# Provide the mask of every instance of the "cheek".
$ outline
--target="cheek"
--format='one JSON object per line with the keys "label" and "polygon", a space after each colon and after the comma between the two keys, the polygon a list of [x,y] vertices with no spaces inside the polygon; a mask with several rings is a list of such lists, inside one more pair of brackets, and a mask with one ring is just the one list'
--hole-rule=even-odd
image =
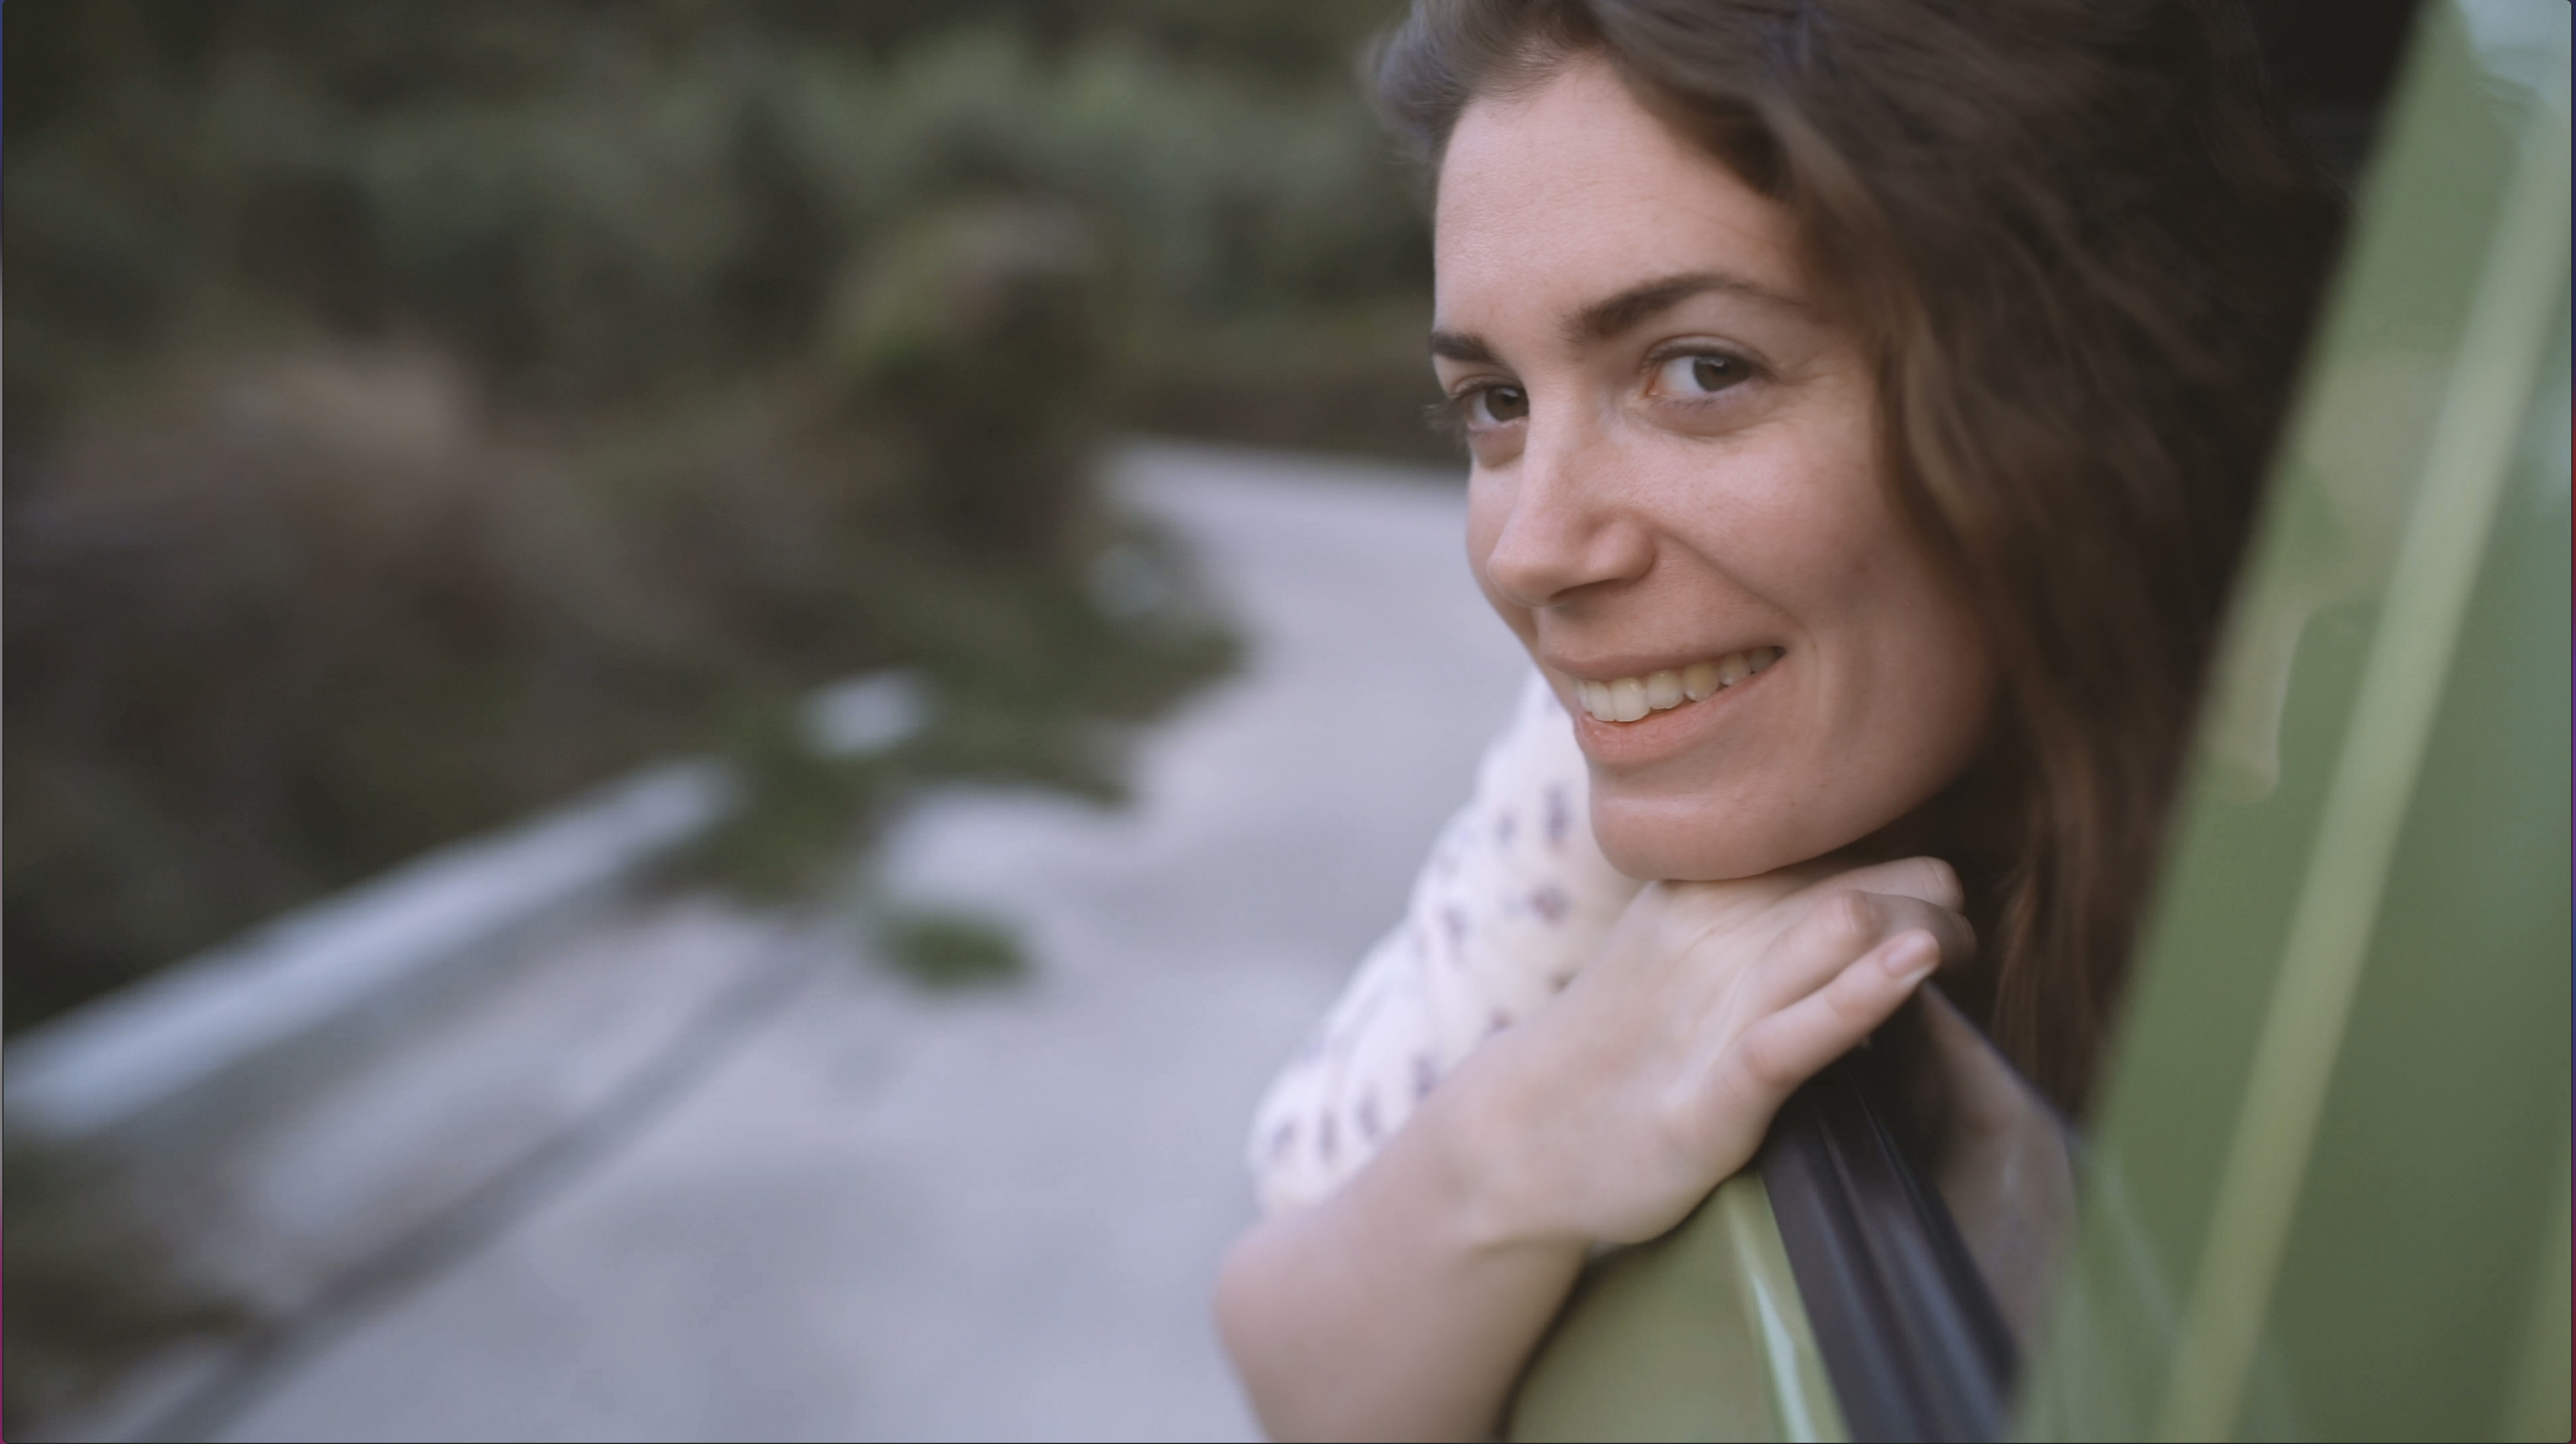
{"label": "cheek", "polygon": [[1735,484],[1697,503],[1707,515],[1711,543],[1749,588],[1764,596],[1832,652],[1870,654],[1891,643],[1908,652],[1937,640],[1958,636],[1965,610],[1922,543],[1902,519],[1875,445],[1866,407],[1857,396],[1815,409],[1740,467]]}
{"label": "cheek", "polygon": [[1746,564],[1771,578],[1790,610],[1824,616],[1867,607],[1872,594],[1917,573],[1915,543],[1896,518],[1872,449],[1864,436],[1845,437],[1837,426],[1822,441],[1800,438],[1804,445],[1783,448],[1767,465],[1749,469],[1753,484],[1738,489],[1730,522]]}
{"label": "cheek", "polygon": [[1996,686],[1991,657],[1979,628],[1963,606],[1947,597],[1928,603],[1899,642],[1903,654],[1894,663],[1906,673],[1900,688],[1910,701],[1911,725],[1904,730],[1917,754],[1917,768],[1946,775],[1966,765],[1990,724]]}
{"label": "cheek", "polygon": [[[1767,496],[1761,518],[1745,517],[1746,531],[1767,543],[1747,560],[1758,562],[1768,592],[1809,650],[1801,689],[1762,749],[1766,763],[1736,772],[1748,790],[1746,815],[1771,818],[1787,851],[1760,859],[1774,866],[1848,844],[1893,822],[1947,785],[1975,756],[1991,724],[1996,686],[1991,653],[1974,613],[1945,571],[1876,491],[1876,478],[1808,474],[1806,489]],[[1718,759],[1720,771],[1735,771],[1744,757]]]}
{"label": "cheek", "polygon": [[1842,661],[1848,665],[1831,704],[1843,720],[1837,731],[1852,740],[1854,759],[1870,759],[1863,769],[1907,807],[1938,789],[1970,761],[1989,728],[1996,685],[1990,651],[1971,609],[1928,556],[1910,544],[1879,553],[1878,564],[1865,574],[1846,579],[1849,622]]}

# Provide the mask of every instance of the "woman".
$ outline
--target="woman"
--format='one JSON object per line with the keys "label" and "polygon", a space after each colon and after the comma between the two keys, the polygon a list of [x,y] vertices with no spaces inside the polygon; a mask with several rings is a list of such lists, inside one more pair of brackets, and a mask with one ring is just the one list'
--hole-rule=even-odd
{"label": "woman", "polygon": [[[1282,1082],[1257,1151],[1272,1209],[1230,1255],[1218,1297],[1224,1334],[1266,1424],[1284,1436],[1488,1435],[1526,1358],[1592,1252],[1662,1233],[1748,1159],[1787,1092],[1869,1034],[1930,974],[2062,1105],[2080,1108],[2323,251],[2324,209],[2264,106],[2238,23],[2182,0],[1422,0],[1381,60],[1381,102],[1435,176],[1435,365],[1474,460],[1468,546],[1480,587],[1527,646],[1580,751],[1598,857],[1646,886],[1631,900],[1573,856],[1573,900],[1524,912],[1617,918],[1560,948],[1581,966],[1466,1039],[1419,1022],[1510,960],[1423,937],[1371,960],[1317,1058]],[[1408,1054],[1416,1087],[1354,1101],[1312,1080],[1353,1076],[1348,1057]],[[1479,787],[1504,794],[1552,765],[1544,740],[1499,748]],[[1512,827],[1490,817],[1447,841],[1425,889]],[[1541,697],[1515,736],[1568,735]]]}

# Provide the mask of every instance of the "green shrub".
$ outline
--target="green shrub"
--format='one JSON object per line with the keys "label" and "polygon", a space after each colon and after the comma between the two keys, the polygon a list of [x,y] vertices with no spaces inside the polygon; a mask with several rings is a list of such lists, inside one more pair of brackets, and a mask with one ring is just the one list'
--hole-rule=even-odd
{"label": "green shrub", "polygon": [[[1180,585],[1164,612],[1106,603],[1095,581],[1113,556],[1184,571],[1169,548],[1102,507],[1091,476],[1100,438],[1120,426],[1314,445],[1418,447],[1426,284],[1421,223],[1347,75],[1352,45],[1392,4],[980,3],[794,7],[236,3],[94,0],[7,10],[11,346],[5,412],[7,1027],[15,1031],[301,901],[668,753],[730,746],[760,783],[709,864],[744,887],[792,890],[892,797],[928,777],[1010,775],[1115,797],[1120,732],[1227,666],[1231,645]],[[797,697],[815,685],[884,667],[919,671],[942,697],[939,722],[914,745],[855,772],[777,750]]]}
{"label": "green shrub", "polygon": [[909,910],[896,913],[880,922],[876,951],[898,971],[924,987],[946,990],[991,985],[1021,979],[1029,966],[1015,935],[1004,925],[973,914],[934,910]]}

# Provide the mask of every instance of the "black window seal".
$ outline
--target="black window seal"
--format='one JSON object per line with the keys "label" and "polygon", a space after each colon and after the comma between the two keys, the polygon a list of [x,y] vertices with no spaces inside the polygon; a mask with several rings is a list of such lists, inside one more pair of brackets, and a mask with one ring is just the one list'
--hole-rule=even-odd
{"label": "black window seal", "polygon": [[1809,1081],[1782,1107],[1757,1162],[1804,1307],[1853,1440],[1857,1442],[1996,1439],[2003,1433],[2018,1359],[2010,1331],[1933,1181],[1903,1147],[1898,1069],[1883,1049],[1862,1048]]}

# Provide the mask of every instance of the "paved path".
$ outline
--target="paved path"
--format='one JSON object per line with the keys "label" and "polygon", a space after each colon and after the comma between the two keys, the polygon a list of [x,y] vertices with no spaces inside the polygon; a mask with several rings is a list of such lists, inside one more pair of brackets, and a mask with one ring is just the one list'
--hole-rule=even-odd
{"label": "paved path", "polygon": [[[891,840],[888,878],[910,897],[959,901],[1017,922],[1040,967],[1026,987],[950,999],[918,996],[834,945],[692,901],[665,903],[605,925],[523,989],[508,1021],[481,1024],[496,1067],[532,1068],[533,1035],[613,1026],[607,995],[640,1016],[669,1014],[625,995],[708,997],[771,959],[807,959],[787,1005],[760,1012],[637,1128],[585,1160],[488,1244],[342,1328],[227,1410],[220,1437],[241,1439],[906,1438],[1229,1438],[1253,1433],[1206,1322],[1215,1260],[1251,1212],[1238,1147],[1257,1090],[1400,904],[1413,868],[1469,781],[1477,749],[1517,685],[1518,651],[1472,592],[1460,554],[1461,495],[1417,476],[1247,453],[1151,446],[1127,456],[1123,481],[1136,501],[1182,531],[1252,637],[1250,665],[1151,737],[1139,753],[1135,807],[1113,814],[1026,792],[950,795],[916,813]],[[346,1129],[402,1125],[356,1104]],[[595,1095],[596,1080],[567,1079],[557,1092]]]}

